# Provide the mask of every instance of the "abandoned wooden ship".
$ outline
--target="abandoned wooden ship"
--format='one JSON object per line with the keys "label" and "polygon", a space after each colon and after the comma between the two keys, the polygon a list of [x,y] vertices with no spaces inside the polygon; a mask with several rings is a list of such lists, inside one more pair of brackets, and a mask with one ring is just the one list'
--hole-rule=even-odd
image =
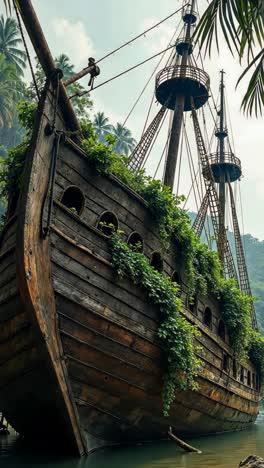
{"label": "abandoned wooden ship", "polygon": [[[228,331],[222,318],[219,304],[214,297],[197,297],[194,304],[189,302],[189,290],[175,258],[173,244],[165,253],[158,235],[152,227],[152,218],[147,203],[136,193],[114,176],[101,175],[92,170],[76,136],[79,127],[63,83],[59,76],[30,1],[19,0],[20,13],[48,79],[38,108],[33,135],[27,154],[19,197],[10,196],[7,220],[0,241],[0,407],[10,424],[22,435],[31,440],[56,440],[57,446],[83,454],[102,446],[165,438],[170,425],[177,436],[198,435],[243,429],[256,420],[259,408],[259,385],[257,372],[250,361],[239,367],[229,343]],[[126,278],[119,279],[112,267],[109,249],[109,233],[102,226],[123,230],[123,237],[130,243],[141,240],[145,254],[155,269],[155,259],[163,252],[162,264],[163,272],[180,284],[184,318],[198,328],[202,334],[195,339],[201,348],[198,352],[202,365],[197,379],[198,390],[177,390],[169,417],[164,417],[162,409],[162,346],[156,334],[159,323],[159,311],[148,303],[145,292]],[[197,19],[193,3],[184,7],[185,37],[176,42],[177,60],[158,74],[156,82],[156,96],[162,107],[161,113],[168,108],[174,111],[170,141],[165,171],[165,185],[173,186],[183,112],[192,111],[204,170],[207,197],[196,225],[197,232],[201,231],[210,198],[216,195],[214,183],[229,183],[241,176],[240,160],[222,150],[227,133],[222,119],[218,128],[219,150],[210,161],[205,153],[196,112],[209,98],[209,76],[189,62],[192,53],[191,30]],[[140,168],[148,145],[161,119],[160,115],[149,128],[129,160],[131,169]],[[226,242],[222,238],[222,255],[227,257]],[[247,273],[243,279],[249,288]]]}

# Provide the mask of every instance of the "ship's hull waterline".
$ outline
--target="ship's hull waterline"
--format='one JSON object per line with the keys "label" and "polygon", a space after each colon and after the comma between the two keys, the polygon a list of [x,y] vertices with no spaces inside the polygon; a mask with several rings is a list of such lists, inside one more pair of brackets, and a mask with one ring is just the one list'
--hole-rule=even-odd
{"label": "ship's hull waterline", "polygon": [[[34,132],[24,171],[22,188],[16,209],[5,226],[0,245],[0,408],[17,431],[29,439],[55,438],[60,449],[86,453],[100,446],[165,438],[169,427],[179,436],[198,435],[243,429],[256,420],[259,407],[259,393],[247,379],[247,372],[256,373],[249,362],[242,378],[238,379],[232,375],[232,364],[227,370],[223,368],[224,356],[228,356],[231,364],[232,350],[216,333],[220,315],[217,303],[211,298],[199,298],[196,309],[192,311],[188,308],[188,289],[182,284],[182,296],[185,303],[184,313],[187,319],[198,326],[201,332],[200,336],[202,369],[198,379],[199,389],[195,391],[178,391],[169,418],[162,415],[162,349],[156,335],[159,319],[158,311],[148,304],[144,291],[126,279],[118,279],[111,265],[108,237],[97,228],[101,214],[108,211],[116,215],[124,237],[136,231],[144,238],[144,252],[149,257],[161,248],[146,204],[141,198],[115,178],[101,176],[93,172],[82,150],[69,139],[61,141],[55,177],[53,214],[50,235],[43,238],[42,231],[48,205],[44,203],[49,183],[54,136],[47,136],[45,130],[46,124],[52,121],[54,98],[52,87],[45,92],[37,115]],[[83,195],[85,202],[80,217],[62,203],[63,192],[71,186],[77,187]],[[178,269],[172,249],[164,254],[164,272],[170,276]],[[211,329],[202,322],[206,306],[213,312]],[[58,129],[67,129],[62,115],[58,112],[56,124]]]}

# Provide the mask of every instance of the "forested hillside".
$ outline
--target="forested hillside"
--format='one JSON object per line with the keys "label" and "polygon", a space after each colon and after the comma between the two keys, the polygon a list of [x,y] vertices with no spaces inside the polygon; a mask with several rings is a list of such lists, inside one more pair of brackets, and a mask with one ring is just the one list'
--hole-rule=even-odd
{"label": "forested hillside", "polygon": [[[254,238],[251,234],[247,234],[241,237],[244,245],[248,269],[252,291],[252,294],[258,298],[255,303],[259,327],[264,336],[264,241],[260,241],[256,238]],[[229,240],[232,251],[235,253],[235,244],[233,232],[229,232],[228,235]],[[192,223],[197,215],[191,212],[189,213]]]}

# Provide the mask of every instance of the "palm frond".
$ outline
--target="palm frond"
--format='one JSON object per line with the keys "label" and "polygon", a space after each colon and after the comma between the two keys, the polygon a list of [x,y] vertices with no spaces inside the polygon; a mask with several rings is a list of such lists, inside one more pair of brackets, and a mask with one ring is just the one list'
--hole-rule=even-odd
{"label": "palm frond", "polygon": [[[254,114],[257,116],[262,114],[264,106],[264,49],[258,54],[257,58],[259,61],[249,82],[248,88],[246,93],[243,99],[241,107],[245,113],[251,116]],[[243,78],[249,69],[256,63],[256,59],[254,59],[241,76],[239,82]]]}
{"label": "palm frond", "polygon": [[243,43],[242,51],[245,48],[245,38],[251,47],[254,36],[257,40],[259,45],[263,43],[264,37],[262,18],[260,14],[260,10],[262,3],[260,0],[212,0],[202,17],[194,36],[200,43],[201,47],[205,47],[205,52],[211,54],[212,47],[214,40],[219,51],[219,42],[218,27],[220,26],[226,42],[232,54],[236,51],[241,57],[241,43]]}

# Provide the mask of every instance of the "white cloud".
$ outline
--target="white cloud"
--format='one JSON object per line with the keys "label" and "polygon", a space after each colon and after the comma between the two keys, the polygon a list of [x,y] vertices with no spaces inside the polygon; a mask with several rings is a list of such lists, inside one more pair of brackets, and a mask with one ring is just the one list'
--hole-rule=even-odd
{"label": "white cloud", "polygon": [[70,61],[75,65],[77,69],[86,66],[88,61],[89,57],[94,55],[95,51],[92,39],[87,35],[83,21],[78,21],[74,23],[67,19],[62,17],[53,20],[52,25],[54,32],[55,36],[61,41],[61,52],[66,53],[70,57]]}
{"label": "white cloud", "polygon": [[[167,48],[172,38],[176,28],[165,23],[164,23],[147,34],[145,39],[144,44],[148,51],[153,54],[160,52],[162,50]],[[144,19],[141,26],[140,30],[146,30],[158,23],[159,19],[151,17]]]}

